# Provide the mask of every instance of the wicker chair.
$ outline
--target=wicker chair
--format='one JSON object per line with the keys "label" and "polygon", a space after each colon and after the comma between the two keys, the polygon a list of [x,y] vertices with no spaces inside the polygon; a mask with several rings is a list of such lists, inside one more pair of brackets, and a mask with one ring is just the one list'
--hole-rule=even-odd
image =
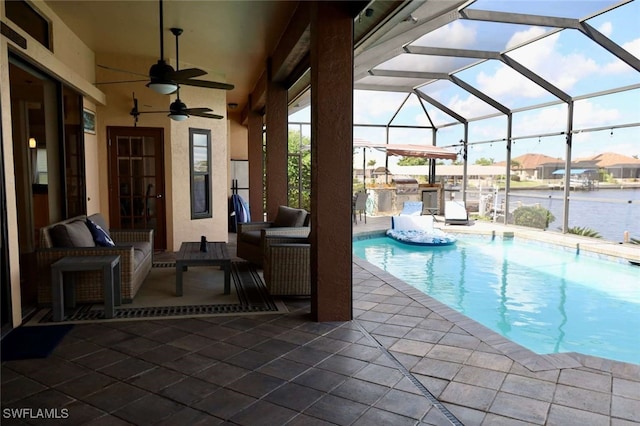
{"label": "wicker chair", "polygon": [[273,222],[254,222],[238,223],[237,244],[237,256],[259,266],[263,266],[264,252],[264,237],[272,235],[308,237],[310,230],[309,223],[310,217],[307,211],[302,209],[295,209],[280,205],[278,214]]}
{"label": "wicker chair", "polygon": [[264,280],[270,295],[289,296],[310,296],[311,292],[310,277],[310,245],[307,237],[265,236],[264,241]]}
{"label": "wicker chair", "polygon": [[353,198],[353,218],[354,224],[358,224],[356,219],[358,214],[362,222],[362,216],[364,213],[364,221],[366,225],[366,205],[369,195],[368,193],[361,191],[355,194]]}

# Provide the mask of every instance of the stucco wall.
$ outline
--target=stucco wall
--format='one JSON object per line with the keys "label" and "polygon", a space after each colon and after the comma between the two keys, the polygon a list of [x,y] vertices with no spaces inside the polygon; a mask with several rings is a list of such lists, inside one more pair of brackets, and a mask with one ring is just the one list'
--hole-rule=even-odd
{"label": "stucco wall", "polygon": [[239,123],[239,113],[229,113],[229,119],[230,155],[230,159],[237,160],[248,160],[248,146],[247,142],[248,136],[248,132],[247,127]]}
{"label": "stucco wall", "polygon": [[[210,241],[228,241],[227,183],[229,156],[226,119],[217,120],[195,117],[191,117],[183,122],[172,122],[170,138],[173,165],[171,175],[171,180],[176,190],[172,192],[173,198],[171,203],[174,217],[173,242],[173,249],[178,250],[183,241],[198,241],[203,234]],[[211,146],[212,155],[210,159],[212,175],[212,218],[191,220],[190,199],[189,136],[189,128],[204,129],[211,129]],[[202,107],[206,106],[213,109],[215,114],[226,115],[226,92],[219,90],[201,89],[184,86],[180,91],[180,98],[190,107]]]}

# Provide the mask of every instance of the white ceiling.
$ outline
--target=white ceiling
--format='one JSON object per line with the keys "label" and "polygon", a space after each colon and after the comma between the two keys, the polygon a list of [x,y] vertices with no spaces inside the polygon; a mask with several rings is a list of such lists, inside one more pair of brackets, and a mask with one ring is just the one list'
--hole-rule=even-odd
{"label": "white ceiling", "polygon": [[[185,32],[180,36],[179,57],[181,63],[209,71],[215,78],[204,76],[199,79],[222,80],[217,76],[223,76],[226,83],[234,84],[235,88],[228,92],[227,102],[238,103],[242,108],[262,72],[267,58],[276,45],[297,4],[292,1],[273,1],[163,0],[164,56],[168,59],[175,58],[175,38],[168,29],[174,27],[182,28]],[[88,47],[97,53],[120,53],[130,55],[160,57],[159,2],[154,0],[103,1],[71,0],[46,0],[47,4]]]}

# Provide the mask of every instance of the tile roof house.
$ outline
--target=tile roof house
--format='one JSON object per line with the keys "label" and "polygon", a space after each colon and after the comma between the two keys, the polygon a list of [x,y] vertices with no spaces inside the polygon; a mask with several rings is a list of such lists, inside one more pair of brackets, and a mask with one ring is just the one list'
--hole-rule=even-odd
{"label": "tile roof house", "polygon": [[[520,176],[520,178],[526,180],[535,179],[548,179],[553,171],[564,167],[564,161],[560,159],[555,158],[542,154],[527,153],[527,154],[512,158],[512,172]],[[506,166],[506,161],[504,161],[493,164],[497,166]]]}
{"label": "tile roof house", "polygon": [[572,163],[580,167],[590,165],[599,169],[603,169],[614,178],[619,179],[635,179],[640,178],[640,159],[611,152],[606,152],[594,156],[577,159]]}

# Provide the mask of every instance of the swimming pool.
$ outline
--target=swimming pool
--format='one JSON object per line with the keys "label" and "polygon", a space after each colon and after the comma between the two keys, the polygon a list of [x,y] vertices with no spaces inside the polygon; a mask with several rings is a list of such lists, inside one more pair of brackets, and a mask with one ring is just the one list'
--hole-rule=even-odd
{"label": "swimming pool", "polygon": [[464,235],[459,237],[456,246],[440,247],[420,247],[403,245],[387,237],[383,237],[354,241],[353,250],[355,255],[379,267],[421,291],[511,340],[539,354],[570,352],[577,352],[627,362],[640,364],[640,267],[601,259],[587,254],[577,254],[555,246],[497,238]]}

